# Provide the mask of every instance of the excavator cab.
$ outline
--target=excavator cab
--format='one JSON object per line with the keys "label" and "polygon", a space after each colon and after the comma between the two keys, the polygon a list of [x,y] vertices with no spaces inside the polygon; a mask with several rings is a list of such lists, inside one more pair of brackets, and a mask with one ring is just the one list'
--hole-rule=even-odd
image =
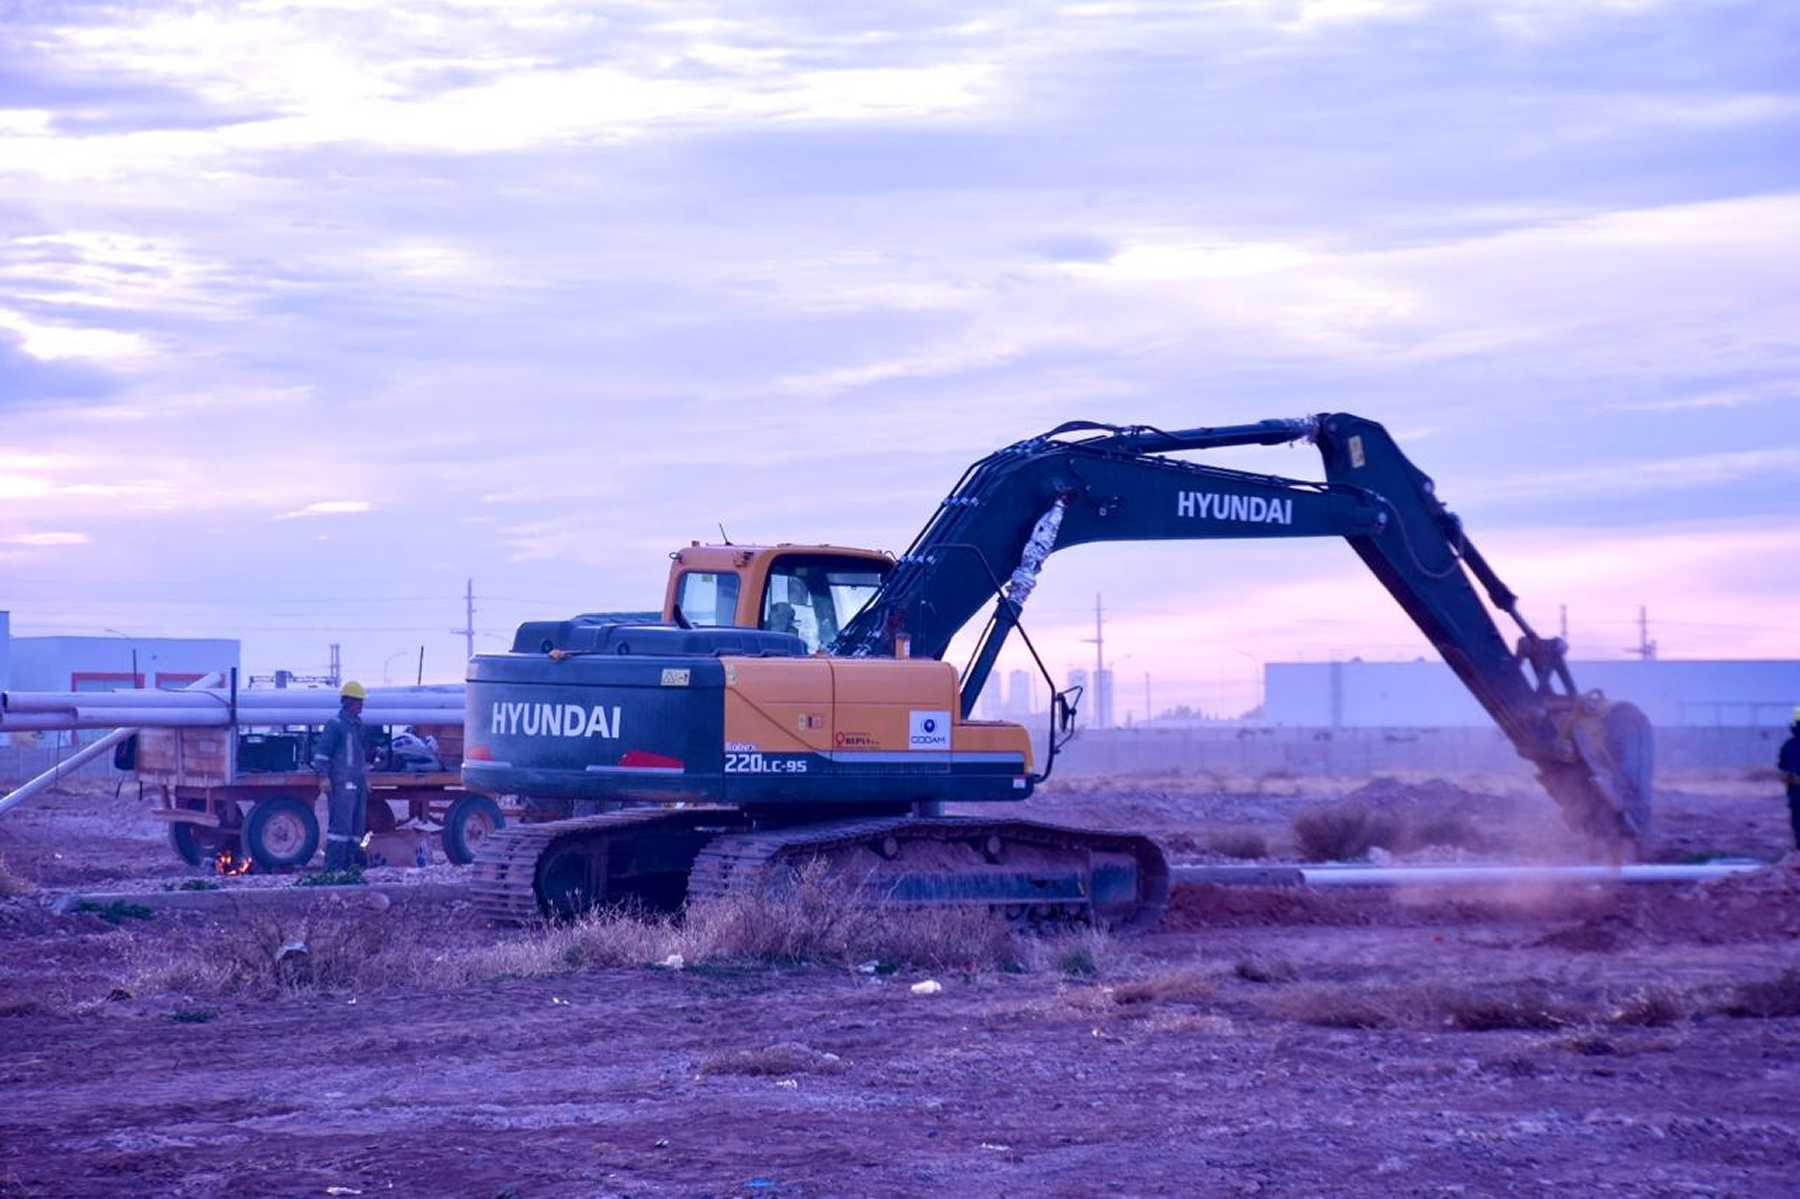
{"label": "excavator cab", "polygon": [[879,590],[895,560],[880,551],[835,546],[781,544],[774,546],[702,545],[697,542],[673,554],[662,614],[664,621],[696,627],[734,627],[759,629],[799,637],[812,654],[832,643],[844,625],[866,606]]}

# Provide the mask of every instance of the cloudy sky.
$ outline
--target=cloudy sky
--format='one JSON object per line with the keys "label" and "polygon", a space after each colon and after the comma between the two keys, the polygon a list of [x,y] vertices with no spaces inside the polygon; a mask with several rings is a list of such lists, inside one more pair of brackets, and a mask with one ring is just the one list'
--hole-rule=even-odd
{"label": "cloudy sky", "polygon": [[[1387,422],[1545,626],[1566,603],[1578,656],[1618,656],[1643,602],[1666,656],[1793,656],[1800,598],[1800,10],[1776,0],[1218,0],[1212,3],[781,4],[325,1],[229,3],[0,3],[0,600],[19,632],[242,635],[249,668],[318,668],[338,640],[350,671],[374,681],[424,643],[429,677],[459,676],[463,580],[475,578],[481,647],[498,648],[518,620],[657,603],[669,549],[695,538],[823,540],[901,549],[971,458],[1072,417],[1179,427],[1346,409]],[[1086,548],[1054,557],[1026,619],[1058,669],[1088,660],[1093,593],[1104,591],[1126,708],[1149,670],[1158,705],[1247,706],[1260,661],[1429,652],[1343,545],[1324,542]],[[1225,464],[1317,478],[1305,447],[1220,455]]]}

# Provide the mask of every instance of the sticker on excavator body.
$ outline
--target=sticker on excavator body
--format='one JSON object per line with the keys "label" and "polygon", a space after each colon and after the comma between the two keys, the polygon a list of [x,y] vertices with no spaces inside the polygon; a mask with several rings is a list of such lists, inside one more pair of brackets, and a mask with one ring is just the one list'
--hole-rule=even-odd
{"label": "sticker on excavator body", "polygon": [[691,671],[686,668],[664,668],[661,672],[661,686],[685,687],[690,685],[691,677]]}
{"label": "sticker on excavator body", "polygon": [[1366,461],[1363,442],[1361,435],[1353,435],[1348,440],[1348,448],[1351,464],[1354,469],[1360,469],[1364,467]]}
{"label": "sticker on excavator body", "polygon": [[913,711],[909,712],[909,750],[948,750],[950,746],[950,717],[948,711]]}

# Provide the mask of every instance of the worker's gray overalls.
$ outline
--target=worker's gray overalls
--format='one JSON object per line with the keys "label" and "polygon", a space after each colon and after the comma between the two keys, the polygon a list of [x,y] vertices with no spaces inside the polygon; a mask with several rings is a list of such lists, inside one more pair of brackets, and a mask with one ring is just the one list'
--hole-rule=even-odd
{"label": "worker's gray overalls", "polygon": [[346,709],[340,709],[339,713],[325,724],[313,756],[313,767],[326,776],[329,784],[328,817],[324,865],[327,870],[348,870],[357,860],[357,849],[366,829],[367,809],[367,749],[363,722]]}

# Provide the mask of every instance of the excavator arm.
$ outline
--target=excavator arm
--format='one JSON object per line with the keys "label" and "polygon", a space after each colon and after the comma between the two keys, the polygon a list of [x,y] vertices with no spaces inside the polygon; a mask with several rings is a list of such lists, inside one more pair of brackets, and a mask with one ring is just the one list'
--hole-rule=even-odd
{"label": "excavator arm", "polygon": [[[1577,690],[1561,639],[1540,637],[1519,612],[1516,598],[1465,535],[1460,520],[1438,499],[1432,480],[1409,461],[1379,423],[1342,413],[1237,426],[1175,430],[1073,422],[1005,448],[972,465],[895,566],[877,595],[842,631],[832,649],[836,654],[943,656],[956,633],[990,601],[991,612],[960,685],[963,716],[969,716],[1050,552],[1090,542],[1339,536],[1349,543],[1537,772],[1575,830],[1620,857],[1640,840],[1648,825],[1652,754],[1649,724],[1636,708]],[[1313,482],[1227,469],[1166,455],[1240,445],[1276,445],[1311,440],[1323,456],[1326,480]],[[1487,603],[1517,624],[1520,638],[1509,646]]]}

